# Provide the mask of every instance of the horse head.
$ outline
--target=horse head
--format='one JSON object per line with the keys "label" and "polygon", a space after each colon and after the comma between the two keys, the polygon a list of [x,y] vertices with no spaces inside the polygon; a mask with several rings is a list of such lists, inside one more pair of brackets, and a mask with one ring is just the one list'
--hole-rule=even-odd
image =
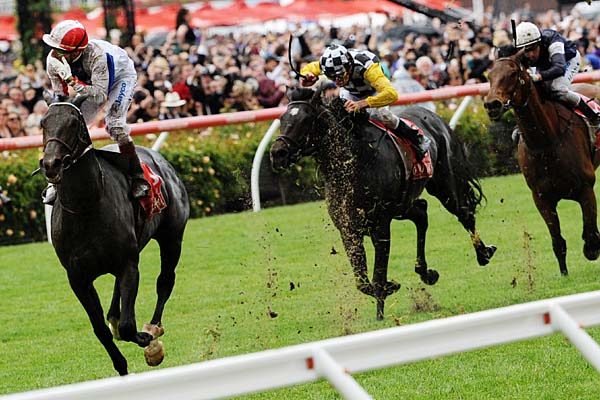
{"label": "horse head", "polygon": [[298,161],[301,157],[311,155],[318,149],[321,129],[319,118],[324,111],[324,107],[321,98],[321,94],[322,90],[302,89],[296,89],[292,91],[287,109],[280,118],[281,123],[280,134],[272,146],[270,152],[271,161],[274,169],[283,169]]}
{"label": "horse head", "polygon": [[488,78],[490,84],[490,88],[488,93],[484,100],[484,106],[490,118],[495,121],[500,119],[505,112],[512,107],[524,107],[527,103],[532,87],[532,82],[530,77],[524,64],[524,51],[522,50],[514,55],[497,59],[494,63],[489,73]]}
{"label": "horse head", "polygon": [[79,108],[86,96],[79,96],[72,102],[62,101],[51,103],[46,114],[41,121],[41,125],[43,133],[44,156],[40,163],[40,167],[44,172],[47,180],[52,183],[60,182],[64,170],[68,169],[93,146],[84,120]]}

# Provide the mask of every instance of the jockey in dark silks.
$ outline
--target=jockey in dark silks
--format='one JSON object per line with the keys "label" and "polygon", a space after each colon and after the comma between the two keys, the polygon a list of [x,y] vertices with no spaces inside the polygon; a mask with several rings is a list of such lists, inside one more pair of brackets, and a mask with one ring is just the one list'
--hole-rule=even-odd
{"label": "jockey in dark silks", "polygon": [[411,141],[419,162],[425,156],[430,144],[430,139],[407,125],[391,112],[389,105],[394,103],[398,98],[398,93],[384,75],[377,56],[368,51],[349,50],[340,45],[330,45],[325,49],[320,61],[314,61],[304,66],[300,71],[302,86],[312,86],[317,80],[317,76],[322,73],[341,87],[340,97],[346,100],[345,107],[348,112],[355,112],[366,108],[371,117],[380,122],[400,136],[406,137]]}
{"label": "jockey in dark silks", "polygon": [[550,81],[552,97],[580,109],[589,120],[592,125],[600,124],[600,118],[581,97],[578,93],[570,90],[570,85],[575,75],[579,71],[580,61],[580,55],[574,43],[566,39],[556,31],[549,29],[539,30],[537,26],[530,22],[521,22],[516,29],[516,48],[524,48],[525,56],[529,66],[536,68],[535,72],[530,72],[533,81]]}

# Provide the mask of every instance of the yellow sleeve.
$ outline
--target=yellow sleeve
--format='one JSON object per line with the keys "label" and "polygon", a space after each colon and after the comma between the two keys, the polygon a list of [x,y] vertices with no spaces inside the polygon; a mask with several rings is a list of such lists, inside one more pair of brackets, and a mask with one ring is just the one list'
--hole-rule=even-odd
{"label": "yellow sleeve", "polygon": [[386,76],[384,75],[379,63],[374,63],[364,72],[364,79],[377,91],[376,95],[367,97],[366,100],[370,108],[374,108],[383,107],[391,104],[398,100],[398,94]]}
{"label": "yellow sleeve", "polygon": [[314,61],[312,62],[307,64],[300,70],[300,74],[304,75],[309,72],[313,74],[318,77],[321,73],[320,62],[318,61]]}

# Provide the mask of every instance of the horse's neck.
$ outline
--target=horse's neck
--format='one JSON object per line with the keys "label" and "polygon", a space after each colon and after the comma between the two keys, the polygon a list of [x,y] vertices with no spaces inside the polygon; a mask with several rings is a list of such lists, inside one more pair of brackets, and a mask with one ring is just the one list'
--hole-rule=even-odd
{"label": "horse's neck", "polygon": [[103,190],[103,180],[102,173],[99,162],[93,150],[90,150],[74,164],[68,169],[63,172],[63,176],[60,184],[58,188],[60,203],[66,208],[75,211],[88,209],[94,206],[98,202]]}
{"label": "horse's neck", "polygon": [[552,123],[552,119],[549,118],[544,111],[544,107],[540,93],[536,88],[532,88],[528,101],[525,107],[516,109],[516,115],[524,140],[528,147],[533,148],[543,148],[548,146],[555,142],[557,135],[557,125]]}

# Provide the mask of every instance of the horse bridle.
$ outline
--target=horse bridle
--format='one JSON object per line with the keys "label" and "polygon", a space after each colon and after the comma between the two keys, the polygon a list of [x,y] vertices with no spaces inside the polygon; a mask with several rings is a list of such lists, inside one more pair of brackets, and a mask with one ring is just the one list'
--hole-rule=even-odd
{"label": "horse bridle", "polygon": [[[62,157],[62,169],[67,170],[84,156],[87,152],[94,147],[91,143],[84,148],[80,153],[75,156],[74,155],[79,148],[79,143],[88,144],[82,138],[80,133],[78,131],[77,140],[74,145],[70,145],[63,140],[57,137],[52,137],[44,140],[43,147],[44,152],[49,142],[57,142],[67,149],[68,153]],[[68,102],[59,102],[50,104],[49,108],[56,105],[67,105],[72,107],[77,110],[80,127],[80,132],[85,131],[85,123],[82,115],[80,109],[73,104]]]}
{"label": "horse bridle", "polygon": [[[286,135],[280,134],[275,141],[281,141],[287,146],[290,152],[290,158],[297,159],[304,156],[309,156],[313,154],[318,150],[318,146],[312,145],[306,149],[305,149],[309,144],[309,135],[306,135],[306,142],[303,147],[297,141]],[[323,113],[328,112],[328,110],[319,111],[310,101],[304,100],[295,100],[288,103],[288,110],[292,105],[296,105],[300,104],[309,106],[315,113],[320,112],[314,119],[313,117],[310,129],[311,133],[315,126],[315,124]]]}
{"label": "horse bridle", "polygon": [[[517,67],[518,73],[518,84],[513,91],[507,100],[502,106],[502,113],[506,112],[511,108],[523,108],[527,106],[531,92],[531,90],[525,90],[530,88],[532,83],[530,79],[529,84],[529,88],[525,86],[525,80],[523,77],[524,70],[522,64],[509,57],[504,57],[499,59],[495,62],[504,61],[509,61]],[[525,100],[523,100],[522,104],[515,104],[512,100],[519,89],[521,90],[521,98]]]}

